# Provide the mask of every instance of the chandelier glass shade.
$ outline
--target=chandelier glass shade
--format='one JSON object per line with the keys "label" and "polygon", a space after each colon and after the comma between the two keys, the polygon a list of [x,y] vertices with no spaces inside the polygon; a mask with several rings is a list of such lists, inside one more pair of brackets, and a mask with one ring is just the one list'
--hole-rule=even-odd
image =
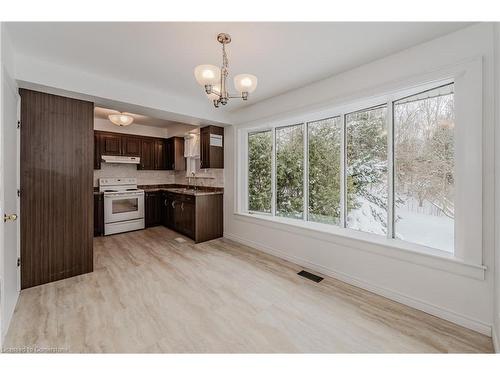
{"label": "chandelier glass shade", "polygon": [[254,92],[257,86],[257,77],[251,74],[239,74],[234,77],[234,86],[239,95],[230,95],[227,89],[227,78],[229,74],[229,61],[226,52],[225,45],[231,42],[231,38],[229,34],[222,33],[217,36],[217,40],[222,44],[222,64],[221,68],[211,65],[206,64],[197,66],[194,71],[194,73],[197,83],[204,87],[206,95],[213,103],[216,108],[222,105],[226,105],[229,99],[236,98],[247,100],[250,93]]}

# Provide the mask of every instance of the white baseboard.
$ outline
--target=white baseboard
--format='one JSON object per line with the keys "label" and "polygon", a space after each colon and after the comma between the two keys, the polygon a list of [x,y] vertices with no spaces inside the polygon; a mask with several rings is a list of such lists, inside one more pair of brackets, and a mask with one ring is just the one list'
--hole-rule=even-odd
{"label": "white baseboard", "polygon": [[234,241],[251,247],[277,257],[310,269],[339,280],[382,296],[392,300],[422,311],[427,313],[488,336],[492,337],[492,326],[486,323],[467,317],[455,312],[446,309],[383,287],[374,285],[369,282],[323,266],[316,264],[304,259],[289,255],[280,250],[276,249],[255,241],[251,240],[229,233],[224,233],[224,237]]}

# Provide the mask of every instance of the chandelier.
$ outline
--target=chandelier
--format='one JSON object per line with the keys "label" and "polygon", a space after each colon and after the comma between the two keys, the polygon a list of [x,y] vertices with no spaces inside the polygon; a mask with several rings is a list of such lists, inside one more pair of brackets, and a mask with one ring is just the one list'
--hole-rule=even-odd
{"label": "chandelier", "polygon": [[236,90],[241,95],[235,96],[228,94],[226,81],[229,73],[228,69],[229,63],[226,51],[225,46],[231,42],[231,38],[229,34],[224,33],[220,33],[217,37],[218,42],[222,43],[222,66],[220,69],[213,65],[200,65],[195,68],[194,73],[196,79],[199,84],[204,87],[206,93],[208,98],[213,101],[214,106],[217,108],[221,105],[226,105],[229,99],[236,98],[240,98],[244,100],[248,100],[248,95],[256,89],[257,83],[257,77],[250,74],[239,74],[234,77],[234,83]]}

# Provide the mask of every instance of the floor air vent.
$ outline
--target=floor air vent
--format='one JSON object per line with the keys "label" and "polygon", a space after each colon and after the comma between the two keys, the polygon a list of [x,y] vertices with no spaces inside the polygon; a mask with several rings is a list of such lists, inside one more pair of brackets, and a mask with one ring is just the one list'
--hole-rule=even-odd
{"label": "floor air vent", "polygon": [[298,275],[311,280],[317,283],[318,283],[323,280],[323,277],[313,274],[304,270],[298,272]]}

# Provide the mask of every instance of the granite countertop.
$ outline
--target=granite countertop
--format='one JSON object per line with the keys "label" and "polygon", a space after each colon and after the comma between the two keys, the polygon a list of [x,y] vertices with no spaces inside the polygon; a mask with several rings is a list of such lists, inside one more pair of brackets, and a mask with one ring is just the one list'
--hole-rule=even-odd
{"label": "granite countertop", "polygon": [[[223,188],[215,187],[201,187],[199,186],[194,189],[190,188],[189,190],[187,185],[173,184],[165,184],[163,185],[138,185],[138,188],[148,192],[167,191],[179,194],[183,194],[195,196],[212,195],[223,194]],[[94,187],[94,195],[103,194],[102,192],[99,192],[98,187]]]}
{"label": "granite countertop", "polygon": [[195,196],[197,196],[216,195],[223,194],[223,191],[219,191],[213,190],[212,191],[206,190],[202,190],[198,189],[198,190],[182,188],[164,188],[160,190],[176,193]]}
{"label": "granite countertop", "polygon": [[142,189],[146,192],[167,191],[175,193],[195,196],[212,195],[223,194],[223,188],[205,187],[196,187],[196,189],[190,188],[186,185],[171,184],[167,185],[141,185],[137,187]]}

